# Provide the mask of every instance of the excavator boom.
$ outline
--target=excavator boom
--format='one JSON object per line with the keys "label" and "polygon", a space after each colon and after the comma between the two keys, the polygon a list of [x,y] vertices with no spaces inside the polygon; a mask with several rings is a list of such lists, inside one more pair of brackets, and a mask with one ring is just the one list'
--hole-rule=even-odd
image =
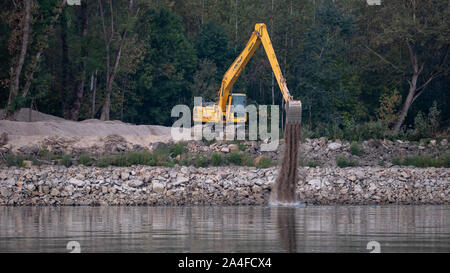
{"label": "excavator boom", "polygon": [[[270,63],[283,97],[287,105],[287,118],[288,122],[297,123],[301,123],[301,101],[294,101],[287,87],[286,81],[282,74],[281,70],[272,45],[265,23],[260,23],[255,25],[255,27],[249,40],[239,56],[233,62],[224,75],[221,84],[219,91],[219,99],[217,103],[218,109],[208,108],[209,109],[203,108],[203,113],[208,113],[208,121],[217,121],[217,116],[222,116],[222,114],[217,114],[217,111],[221,111],[226,117],[231,116],[228,113],[230,102],[229,96],[232,88],[237,79],[261,43],[262,43]],[[194,122],[199,116],[199,111],[194,110]]]}
{"label": "excavator boom", "polygon": [[255,28],[249,40],[239,56],[234,61],[225,74],[222,80],[221,88],[219,91],[219,100],[218,104],[225,113],[226,109],[226,106],[230,90],[235,82],[258,47],[262,43],[281,91],[285,101],[289,102],[292,98],[287,87],[285,78],[283,76],[277,59],[265,24],[261,23],[255,25]]}

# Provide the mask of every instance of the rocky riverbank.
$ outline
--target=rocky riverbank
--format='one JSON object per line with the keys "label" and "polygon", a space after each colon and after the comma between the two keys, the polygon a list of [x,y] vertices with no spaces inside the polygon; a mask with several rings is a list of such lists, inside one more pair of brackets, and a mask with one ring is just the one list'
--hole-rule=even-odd
{"label": "rocky riverbank", "polygon": [[[171,168],[142,166],[98,168],[94,167],[74,166],[67,168],[63,166],[34,166],[30,168],[0,167],[0,205],[178,205],[268,205],[271,187],[278,173],[278,168],[259,169],[252,167],[218,167],[200,168],[175,166]],[[333,167],[317,168],[301,167],[297,190],[297,199],[308,204],[327,204],[450,204],[450,172],[448,168],[420,168],[396,167],[391,168],[373,167],[339,168]]]}

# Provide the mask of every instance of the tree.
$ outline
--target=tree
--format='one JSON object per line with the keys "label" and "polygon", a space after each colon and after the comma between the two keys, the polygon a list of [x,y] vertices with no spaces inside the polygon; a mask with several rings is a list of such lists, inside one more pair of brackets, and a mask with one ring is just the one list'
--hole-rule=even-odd
{"label": "tree", "polygon": [[140,36],[145,42],[145,53],[136,74],[137,80],[137,89],[142,101],[142,107],[139,107],[139,115],[136,120],[138,123],[170,125],[171,121],[171,108],[177,104],[191,104],[191,92],[190,88],[192,81],[192,76],[195,70],[197,62],[194,47],[185,36],[183,26],[179,16],[167,9],[162,9],[158,11],[149,10],[141,15],[137,28]]}
{"label": "tree", "polygon": [[[106,59],[106,92],[104,101],[102,107],[101,120],[110,120],[111,99],[111,95],[114,79],[117,73],[122,53],[122,50],[126,41],[129,26],[128,25],[133,15],[133,0],[129,0],[128,3],[127,13],[126,17],[122,23],[123,27],[118,33],[115,27],[115,18],[113,4],[111,0],[108,0],[110,21],[109,27],[107,27],[105,17],[105,11],[103,7],[102,0],[98,0],[102,25]],[[114,59],[112,61],[112,42],[116,40],[115,36],[118,36],[118,43]]]}
{"label": "tree", "polygon": [[[20,53],[17,59],[13,58],[11,70],[11,78],[9,82],[9,86],[10,92],[7,107],[7,111],[5,111],[5,116],[10,116],[16,107],[13,104],[19,93],[19,89],[21,88],[20,79],[26,57],[27,57],[28,47],[31,31],[31,17],[32,1],[29,0],[24,1],[25,8],[24,15],[24,19],[20,21],[23,26],[21,28],[22,37],[21,42]],[[50,21],[43,31],[37,38],[35,55],[31,56],[31,61],[25,73],[25,77],[26,81],[22,89],[21,95],[22,99],[26,98],[34,79],[34,73],[38,70],[38,66],[43,52],[48,46],[48,36],[52,33],[54,26],[66,4],[66,0],[62,0],[56,7]],[[10,48],[14,48],[16,40],[13,31],[11,39]],[[21,14],[21,8],[19,5],[17,13]],[[14,50],[10,54],[15,57]]]}
{"label": "tree", "polygon": [[219,81],[217,81],[217,69],[215,63],[207,59],[203,59],[199,61],[199,69],[195,72],[193,80],[194,81],[191,88],[195,96],[201,96],[204,101],[214,101],[217,99],[217,95],[219,88]]}
{"label": "tree", "polygon": [[[32,1],[30,0],[23,1],[24,7],[23,18],[21,22],[20,30],[22,34],[22,36],[19,56],[13,59],[13,67],[11,67],[11,78],[9,84],[9,97],[7,106],[9,107],[8,111],[13,110],[9,108],[11,108],[13,101],[18,94],[20,85],[20,77],[25,60],[28,48],[28,44],[30,35],[31,17],[31,9]],[[13,49],[14,47],[10,45],[11,56],[15,53]],[[18,7],[18,13],[22,15],[20,7]],[[13,40],[16,37],[12,37]]]}
{"label": "tree", "polygon": [[230,47],[228,38],[225,32],[222,27],[212,22],[202,25],[200,30],[195,40],[195,47],[198,59],[208,59],[213,61],[218,70],[217,79],[220,80],[223,75],[231,64],[235,57],[234,50]]}
{"label": "tree", "polygon": [[67,0],[63,0],[57,4],[53,11],[53,15],[50,20],[50,22],[46,25],[44,30],[42,34],[37,38],[36,45],[37,48],[36,53],[32,58],[28,71],[25,76],[26,78],[26,82],[23,88],[22,95],[23,99],[27,96],[31,86],[34,80],[34,73],[38,70],[42,55],[45,49],[47,49],[49,45],[48,41],[49,35],[53,33],[54,27],[66,4]]}
{"label": "tree", "polygon": [[339,122],[343,114],[347,113],[343,118],[351,116],[357,119],[356,112],[361,116],[361,105],[359,105],[358,97],[361,90],[359,86],[359,80],[351,65],[346,61],[345,56],[349,51],[350,47],[348,42],[355,31],[355,22],[353,16],[347,16],[330,0],[326,0],[316,7],[316,17],[315,21],[306,32],[303,42],[303,50],[297,61],[298,84],[297,88],[301,90],[300,97],[303,102],[303,108],[306,113],[304,117],[310,121],[330,123]]}
{"label": "tree", "polygon": [[82,42],[81,57],[82,59],[80,67],[81,72],[80,73],[80,78],[78,81],[78,85],[75,92],[75,98],[72,109],[71,114],[71,120],[78,120],[82,100],[83,96],[86,76],[87,64],[88,49],[87,38],[89,26],[88,11],[88,1],[86,0],[81,2],[80,18],[82,23],[81,33],[82,37]]}
{"label": "tree", "polygon": [[365,47],[369,52],[377,57],[379,61],[390,67],[392,72],[400,74],[403,80],[407,82],[407,92],[393,129],[393,133],[398,133],[408,113],[411,106],[424,92],[432,81],[449,73],[448,55],[450,50],[450,23],[448,19],[450,15],[450,6],[447,1],[430,0],[430,1],[405,0],[401,1],[383,1],[380,7],[367,14],[370,29],[368,33],[369,42]]}

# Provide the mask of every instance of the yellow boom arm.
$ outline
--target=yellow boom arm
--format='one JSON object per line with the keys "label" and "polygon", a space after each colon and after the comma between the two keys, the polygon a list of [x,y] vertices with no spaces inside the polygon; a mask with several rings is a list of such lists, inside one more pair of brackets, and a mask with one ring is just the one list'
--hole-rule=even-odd
{"label": "yellow boom arm", "polygon": [[226,111],[227,103],[230,91],[242,71],[258,47],[262,43],[281,91],[284,99],[288,103],[294,99],[291,96],[287,87],[285,78],[283,76],[268,34],[265,24],[261,23],[255,25],[255,28],[248,42],[242,52],[235,60],[224,75],[219,92],[219,98],[218,105],[224,114]]}

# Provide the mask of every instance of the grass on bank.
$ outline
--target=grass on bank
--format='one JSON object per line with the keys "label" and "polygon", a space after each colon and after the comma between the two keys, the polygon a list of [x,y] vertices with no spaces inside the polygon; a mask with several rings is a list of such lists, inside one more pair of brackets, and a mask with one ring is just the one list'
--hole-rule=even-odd
{"label": "grass on bank", "polygon": [[[72,158],[71,156],[64,154],[57,155],[45,150],[40,151],[38,155],[23,156],[19,155],[15,156],[9,154],[4,156],[4,161],[7,166],[15,166],[24,167],[24,160],[29,160],[33,161],[33,165],[40,165],[44,163],[56,162],[56,164],[63,165],[68,167],[74,164],[89,166],[106,167],[111,166],[126,167],[134,165],[161,166],[171,167],[175,165],[202,167],[235,165],[240,166],[254,166],[261,168],[267,168],[277,165],[271,158],[262,157],[255,166],[255,157],[241,151],[233,151],[228,154],[224,154],[215,152],[210,155],[188,153],[184,142],[180,142],[172,145],[163,144],[153,152],[145,151],[131,151],[118,154],[109,154],[96,158],[92,155],[85,153],[81,154],[78,158]],[[240,146],[240,150],[245,149]]]}
{"label": "grass on bank", "polygon": [[358,143],[353,141],[351,144],[350,149],[351,154],[353,155],[360,156],[361,154],[361,148],[359,144]]}
{"label": "grass on bank", "polygon": [[438,167],[450,168],[450,154],[449,155],[448,153],[436,158],[429,156],[414,156],[406,157],[402,159],[398,158],[394,158],[392,159],[392,163],[393,165],[402,166],[412,166],[421,168],[434,167],[440,168]]}
{"label": "grass on bank", "polygon": [[336,163],[338,167],[342,168],[351,167],[355,167],[359,165],[359,162],[357,160],[353,160],[344,156],[337,156],[336,159]]}

